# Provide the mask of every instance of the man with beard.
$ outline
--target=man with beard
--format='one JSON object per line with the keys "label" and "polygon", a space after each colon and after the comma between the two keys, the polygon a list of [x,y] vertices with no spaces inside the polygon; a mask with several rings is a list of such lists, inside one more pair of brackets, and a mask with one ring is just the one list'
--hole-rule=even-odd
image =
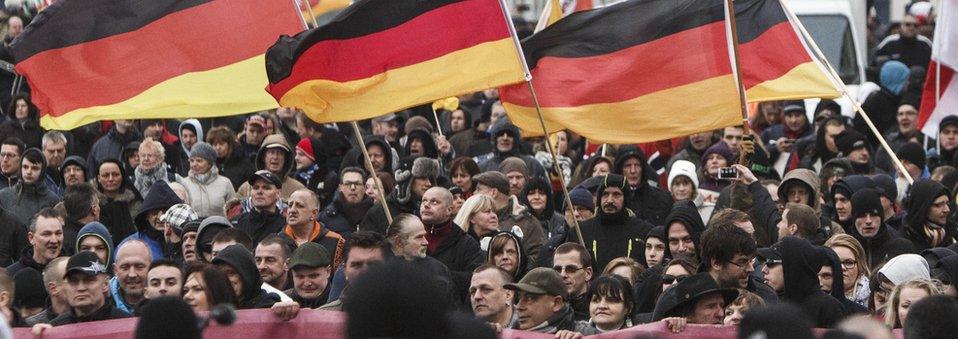
{"label": "man with beard", "polygon": [[484,321],[493,326],[498,330],[505,328],[514,328],[518,322],[518,315],[513,304],[514,297],[513,290],[505,289],[504,285],[512,283],[512,276],[504,270],[494,265],[486,264],[475,269],[472,275],[469,293],[473,314],[477,318]]}
{"label": "man with beard", "polygon": [[[616,258],[626,256],[641,262],[644,256],[644,240],[648,232],[653,226],[644,220],[637,217],[634,212],[626,208],[630,202],[625,193],[626,189],[626,178],[620,175],[611,174],[602,178],[597,193],[599,204],[598,217],[584,221],[580,224],[581,232],[586,248],[590,248],[590,254],[595,260],[595,265],[597,269],[603,268],[611,261]],[[574,239],[577,235],[571,231],[569,236]]]}
{"label": "man with beard", "polygon": [[59,171],[62,175],[62,188],[64,191],[69,188],[88,181],[89,169],[85,161],[82,157],[76,156],[70,156],[63,161]]}
{"label": "man with beard", "polygon": [[777,302],[778,298],[773,290],[767,285],[760,282],[751,274],[754,270],[754,261],[756,254],[756,242],[748,233],[733,224],[716,224],[710,226],[706,231],[702,233],[700,255],[702,265],[707,269],[707,273],[716,281],[721,288],[736,289],[745,289],[762,297],[766,302],[771,303]]}
{"label": "man with beard", "polygon": [[365,172],[357,167],[346,167],[341,172],[339,185],[331,203],[319,213],[317,220],[328,228],[348,239],[358,226],[373,204],[372,200],[364,194]]}
{"label": "man with beard", "polygon": [[948,189],[938,182],[928,179],[919,179],[912,185],[905,202],[907,212],[902,230],[905,238],[911,241],[915,249],[925,249],[948,246],[956,242],[956,232],[955,225],[948,222],[948,216],[951,211],[950,196]]}
{"label": "man with beard", "polygon": [[264,282],[280,290],[286,290],[293,287],[287,273],[291,269],[287,266],[290,256],[291,249],[287,239],[285,239],[278,235],[272,234],[260,241],[256,247],[254,253],[254,258],[261,277]]}
{"label": "man with beard", "polygon": [[114,265],[115,276],[109,282],[110,292],[114,304],[118,310],[130,315],[134,314],[136,305],[144,299],[147,277],[152,259],[149,247],[143,242],[139,240],[131,240],[124,243],[118,248]]}
{"label": "man with beard", "polygon": [[50,208],[45,208],[36,214],[30,223],[27,232],[27,240],[30,245],[21,253],[19,261],[7,267],[7,273],[13,276],[22,269],[26,267],[30,267],[42,272],[49,262],[62,254],[63,240],[63,227],[64,223],[61,216],[54,210]]}
{"label": "man with beard", "polygon": [[765,275],[768,280],[774,282],[776,292],[786,301],[799,305],[809,320],[813,320],[818,328],[832,328],[844,315],[844,310],[841,302],[821,290],[818,274],[823,265],[830,264],[823,251],[819,251],[807,240],[791,236],[787,236],[778,243],[770,248],[760,249],[761,255],[768,265],[769,261],[777,261],[776,265],[782,269],[765,269]]}

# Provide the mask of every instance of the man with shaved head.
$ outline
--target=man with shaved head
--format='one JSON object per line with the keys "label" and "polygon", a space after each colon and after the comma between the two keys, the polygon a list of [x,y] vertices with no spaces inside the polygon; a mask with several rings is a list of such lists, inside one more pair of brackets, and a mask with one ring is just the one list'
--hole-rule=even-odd
{"label": "man with shaved head", "polygon": [[303,188],[295,191],[289,196],[286,219],[286,225],[280,233],[284,237],[297,246],[309,242],[314,242],[323,246],[332,259],[332,267],[339,267],[344,255],[345,240],[343,236],[333,231],[316,219],[319,213],[319,200],[315,193],[308,189]]}
{"label": "man with shaved head", "polygon": [[477,241],[467,234],[460,225],[456,225],[453,221],[453,196],[448,189],[441,187],[432,187],[425,192],[422,198],[420,209],[421,219],[426,228],[427,254],[447,266],[451,274],[458,295],[465,296],[470,284],[472,273],[483,261],[483,256]]}
{"label": "man with shaved head", "polygon": [[146,287],[147,276],[152,259],[150,250],[146,243],[140,240],[133,239],[120,244],[116,254],[116,258],[113,266],[115,275],[109,282],[111,296],[117,309],[127,314],[133,315],[136,304],[143,300]]}

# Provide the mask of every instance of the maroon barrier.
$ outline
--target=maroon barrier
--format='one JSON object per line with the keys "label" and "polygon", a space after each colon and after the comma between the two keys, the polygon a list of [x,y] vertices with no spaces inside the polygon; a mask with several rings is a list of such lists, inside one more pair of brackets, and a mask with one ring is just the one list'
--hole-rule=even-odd
{"label": "maroon barrier", "polygon": [[[241,338],[340,338],[344,335],[345,314],[340,312],[309,310],[302,310],[295,319],[288,322],[279,321],[270,310],[245,310],[237,312],[237,320],[235,324],[225,327],[212,324],[204,332],[204,338],[212,339]],[[668,330],[663,321],[633,327],[628,329],[586,337],[600,339],[632,338],[638,335],[646,335],[660,337],[698,339],[724,339],[736,337],[737,329],[731,326],[689,325],[680,333],[675,334]],[[138,318],[130,318],[61,326],[48,329],[41,336],[45,339],[72,338],[97,339],[109,339],[132,338]],[[546,339],[555,337],[552,335],[514,330],[503,330],[499,338]],[[14,329],[14,338],[33,338],[28,328]],[[901,338],[901,330],[895,330],[895,336]],[[821,335],[825,330],[816,329],[816,334]]]}

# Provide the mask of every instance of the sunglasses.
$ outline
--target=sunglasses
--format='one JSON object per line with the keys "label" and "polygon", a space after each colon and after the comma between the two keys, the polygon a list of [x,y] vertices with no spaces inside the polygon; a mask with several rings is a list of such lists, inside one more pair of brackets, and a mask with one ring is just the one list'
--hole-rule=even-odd
{"label": "sunglasses", "polygon": [[663,274],[661,278],[663,284],[666,285],[670,285],[676,282],[681,282],[687,278],[688,277],[687,275],[675,276],[667,274]]}
{"label": "sunglasses", "polygon": [[569,264],[571,265],[561,266],[554,266],[553,269],[558,273],[563,273],[563,271],[567,272],[571,274],[583,269],[584,268],[576,266]]}

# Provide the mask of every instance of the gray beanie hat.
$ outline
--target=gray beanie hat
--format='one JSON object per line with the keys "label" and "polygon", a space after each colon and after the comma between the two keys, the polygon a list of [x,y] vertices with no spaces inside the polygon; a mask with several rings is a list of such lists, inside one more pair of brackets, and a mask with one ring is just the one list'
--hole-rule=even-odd
{"label": "gray beanie hat", "polygon": [[208,161],[211,164],[215,164],[217,156],[215,149],[209,144],[205,142],[198,142],[194,144],[190,151],[190,157],[198,157]]}

